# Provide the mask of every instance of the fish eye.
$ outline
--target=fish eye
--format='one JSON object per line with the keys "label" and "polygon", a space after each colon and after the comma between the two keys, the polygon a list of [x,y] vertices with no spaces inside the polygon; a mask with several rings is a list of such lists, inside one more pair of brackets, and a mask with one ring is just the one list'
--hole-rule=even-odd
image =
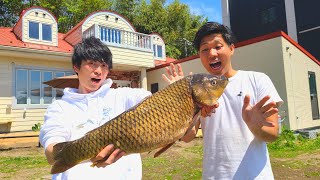
{"label": "fish eye", "polygon": [[214,79],[212,82],[211,80],[211,85],[216,85],[217,83]]}

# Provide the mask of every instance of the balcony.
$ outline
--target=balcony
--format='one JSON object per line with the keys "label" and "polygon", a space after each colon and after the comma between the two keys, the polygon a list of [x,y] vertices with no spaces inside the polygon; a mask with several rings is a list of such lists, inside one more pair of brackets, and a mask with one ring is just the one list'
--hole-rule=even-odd
{"label": "balcony", "polygon": [[149,52],[153,52],[152,48],[151,37],[148,35],[140,33],[127,31],[103,26],[100,26],[96,24],[94,24],[83,32],[83,37],[85,38],[93,36],[100,39],[100,40],[108,45],[112,46],[125,48],[142,51]]}

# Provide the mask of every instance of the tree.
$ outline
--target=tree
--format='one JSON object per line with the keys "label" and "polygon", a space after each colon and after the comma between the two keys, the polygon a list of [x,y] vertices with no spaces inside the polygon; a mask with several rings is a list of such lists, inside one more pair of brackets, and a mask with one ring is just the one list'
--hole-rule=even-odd
{"label": "tree", "polygon": [[133,22],[134,17],[138,10],[137,8],[138,6],[141,2],[141,0],[116,0],[113,5],[113,7],[114,11],[120,14],[125,17],[131,22]]}
{"label": "tree", "polygon": [[1,26],[6,27],[12,27],[17,21],[22,10],[32,6],[36,4],[37,1],[30,1],[24,0],[26,1],[18,0],[1,0],[0,3],[0,28]]}

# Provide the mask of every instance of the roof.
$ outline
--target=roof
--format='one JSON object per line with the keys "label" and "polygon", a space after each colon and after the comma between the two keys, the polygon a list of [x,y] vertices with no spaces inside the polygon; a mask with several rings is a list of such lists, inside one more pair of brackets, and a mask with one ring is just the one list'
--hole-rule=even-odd
{"label": "roof", "polygon": [[[289,41],[289,42],[297,48],[303,53],[307,56],[313,61],[320,66],[320,61],[319,61],[312,55],[300,45],[292,39],[292,38],[282,31],[277,31],[279,32],[276,32],[268,34],[254,38],[244,41],[240,42],[235,44],[235,47],[238,48],[244,46],[245,46],[259,42],[278,37],[282,37]],[[194,60],[199,58],[199,55],[193,55],[188,57],[172,62],[173,64],[182,63],[188,61]],[[147,69],[147,72],[159,69],[170,65],[171,62],[164,62],[164,63],[153,68]]]}
{"label": "roof", "polygon": [[170,57],[166,57],[166,58],[165,62],[164,60],[159,60],[155,59],[155,66],[158,66],[164,64],[170,63],[178,60],[175,59]]}
{"label": "roof", "polygon": [[54,46],[39,44],[24,42],[21,40],[14,34],[13,29],[13,28],[4,27],[0,27],[0,46],[7,46],[16,47],[33,49],[50,51],[61,52],[70,53],[73,51],[73,47],[62,38],[64,38],[64,34],[60,33],[58,33],[58,46]]}
{"label": "roof", "polygon": [[136,32],[137,32],[137,31],[130,21],[124,16],[119,14],[116,12],[109,10],[99,10],[101,11],[96,11],[91,13],[88,15],[76,25],[65,34],[65,38],[66,37],[74,31],[83,25],[83,24],[88,18],[97,13],[102,12],[112,13],[122,18],[127,21]]}

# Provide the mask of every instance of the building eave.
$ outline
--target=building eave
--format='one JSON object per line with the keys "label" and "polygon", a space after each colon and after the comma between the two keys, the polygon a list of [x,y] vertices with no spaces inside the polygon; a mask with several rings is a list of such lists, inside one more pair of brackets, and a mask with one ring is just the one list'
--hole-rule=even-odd
{"label": "building eave", "polygon": [[0,45],[0,56],[17,57],[27,58],[40,59],[44,59],[50,61],[61,61],[63,62],[70,61],[71,55],[73,54],[64,52],[48,51],[35,49],[23,48],[10,46],[6,46]]}

